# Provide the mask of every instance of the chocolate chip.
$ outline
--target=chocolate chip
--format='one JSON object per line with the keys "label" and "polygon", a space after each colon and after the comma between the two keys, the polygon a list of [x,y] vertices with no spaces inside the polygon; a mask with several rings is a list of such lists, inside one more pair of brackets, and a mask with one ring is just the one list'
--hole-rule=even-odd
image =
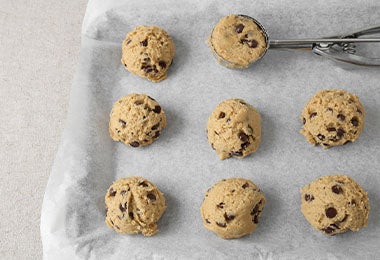
{"label": "chocolate chip", "polygon": [[237,24],[235,27],[235,32],[239,33],[243,33],[242,32],[245,26],[242,24]]}
{"label": "chocolate chip", "polygon": [[113,226],[114,224],[114,223],[111,219],[110,221]]}
{"label": "chocolate chip", "polygon": [[146,38],[145,41],[144,39],[141,43],[140,41],[141,46],[142,46],[146,47],[148,44],[148,42]]}
{"label": "chocolate chip", "polygon": [[123,212],[125,212],[127,207],[127,203],[125,203],[124,206],[121,204],[119,204],[119,209]]}
{"label": "chocolate chip", "polygon": [[246,142],[250,139],[249,138],[245,133],[242,132],[239,132],[238,137],[242,142]]}
{"label": "chocolate chip", "polygon": [[109,195],[111,196],[115,196],[116,195],[116,191],[112,189],[114,188],[111,187],[109,191]]}
{"label": "chocolate chip", "polygon": [[224,223],[216,222],[216,224],[220,227],[226,228],[224,227],[226,227],[226,223]]}
{"label": "chocolate chip", "polygon": [[241,148],[245,150],[249,145],[251,143],[248,142],[243,143],[241,144]]}
{"label": "chocolate chip", "polygon": [[225,113],[224,112],[220,112],[218,119],[224,118],[225,117]]}
{"label": "chocolate chip", "polygon": [[242,187],[244,189],[250,186],[249,185],[247,182],[243,184]]}
{"label": "chocolate chip", "polygon": [[119,123],[123,129],[124,128],[126,127],[126,122],[120,119],[119,118]]}
{"label": "chocolate chip", "polygon": [[336,128],[334,127],[329,127],[326,129],[329,133],[330,132],[336,131]]}
{"label": "chocolate chip", "polygon": [[158,113],[162,112],[161,111],[161,107],[157,105],[156,105],[154,109],[153,108],[153,112]]}
{"label": "chocolate chip", "polygon": [[338,114],[337,117],[339,119],[342,121],[346,120],[345,119],[345,115],[342,114]]}
{"label": "chocolate chip", "polygon": [[341,223],[346,221],[348,217],[347,213],[342,220],[340,220]]}
{"label": "chocolate chip", "polygon": [[159,63],[158,63],[160,67],[164,69],[165,67],[166,69],[166,62],[164,61],[159,61]]}
{"label": "chocolate chip", "polygon": [[259,209],[259,205],[258,204],[256,205],[255,206],[252,210],[250,214],[252,215],[256,215],[254,214],[258,213]]}
{"label": "chocolate chip", "polygon": [[141,182],[138,184],[139,186],[148,187],[148,184],[147,183],[143,181],[144,182]]}
{"label": "chocolate chip", "polygon": [[211,222],[207,219],[205,219],[206,223],[210,224]]}
{"label": "chocolate chip", "polygon": [[133,212],[129,212],[128,214],[131,219],[133,220],[134,218]]}
{"label": "chocolate chip", "polygon": [[139,105],[143,104],[143,101],[136,101],[134,104],[138,106]]}
{"label": "chocolate chip", "polygon": [[333,192],[337,194],[343,193],[343,191],[341,187],[339,186],[341,185],[335,185],[331,187],[332,191]]}
{"label": "chocolate chip", "polygon": [[147,194],[148,199],[150,199],[152,201],[156,201],[156,196],[154,194],[150,193]]}
{"label": "chocolate chip", "polygon": [[333,109],[331,108],[327,108],[327,111],[333,112]]}
{"label": "chocolate chip", "polygon": [[226,120],[227,124],[228,123],[232,121],[229,119]]}
{"label": "chocolate chip", "polygon": [[258,42],[256,40],[252,39],[253,40],[242,39],[240,42],[240,43],[245,44],[246,44],[251,48],[256,48],[258,46]]}
{"label": "chocolate chip", "polygon": [[324,135],[320,134],[317,135],[318,139],[321,139],[319,140],[324,141],[325,137]]}
{"label": "chocolate chip", "polygon": [[341,128],[340,127],[337,131],[337,135],[340,139],[345,133],[345,131]]}
{"label": "chocolate chip", "polygon": [[303,121],[303,125],[304,124],[306,123],[306,119],[304,117],[302,121]]}
{"label": "chocolate chip", "polygon": [[160,124],[160,123],[155,124],[157,125],[152,126],[151,130],[155,130],[158,129],[158,128]]}
{"label": "chocolate chip", "polygon": [[359,109],[357,109],[357,112],[360,114],[362,114],[362,111]]}
{"label": "chocolate chip", "polygon": [[243,155],[242,151],[233,151],[235,152],[231,152],[231,156],[238,156],[239,157]]}
{"label": "chocolate chip", "polygon": [[151,59],[148,57],[146,57],[142,60],[147,63],[150,62]]}
{"label": "chocolate chip", "polygon": [[126,42],[126,46],[130,44],[132,40],[130,39]]}
{"label": "chocolate chip", "polygon": [[325,215],[329,218],[334,218],[337,214],[337,210],[335,208],[331,207],[327,208],[325,211]]}
{"label": "chocolate chip", "polygon": [[314,113],[311,113],[309,117],[310,119],[316,116],[317,114],[317,112],[312,112]]}
{"label": "chocolate chip", "polygon": [[306,202],[307,201],[310,201],[314,200],[314,196],[309,194],[305,194],[304,198]]}
{"label": "chocolate chip", "polygon": [[351,120],[351,124],[356,127],[359,125],[358,118],[357,117],[353,117]]}
{"label": "chocolate chip", "polygon": [[222,203],[217,204],[217,207],[223,209],[225,204],[226,203],[220,202]]}
{"label": "chocolate chip", "polygon": [[253,219],[253,223],[258,224],[258,217],[256,214]]}
{"label": "chocolate chip", "polygon": [[160,135],[160,131],[156,131],[153,137],[154,138],[158,138]]}
{"label": "chocolate chip", "polygon": [[356,206],[356,201],[354,200],[352,200],[351,203],[352,206]]}
{"label": "chocolate chip", "polygon": [[130,143],[130,146],[135,147],[139,147],[140,144],[138,143],[140,142],[134,141]]}
{"label": "chocolate chip", "polygon": [[126,190],[123,190],[119,193],[123,196],[126,192]]}
{"label": "chocolate chip", "polygon": [[330,227],[325,227],[327,228],[320,229],[327,234],[331,234],[334,230],[334,229]]}
{"label": "chocolate chip", "polygon": [[234,215],[225,213],[224,216],[224,217],[227,222],[232,220],[236,217]]}

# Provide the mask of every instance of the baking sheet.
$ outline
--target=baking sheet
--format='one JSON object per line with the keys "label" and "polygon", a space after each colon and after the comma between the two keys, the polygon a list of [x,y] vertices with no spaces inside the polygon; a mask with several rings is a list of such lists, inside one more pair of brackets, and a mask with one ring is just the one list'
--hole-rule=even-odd
{"label": "baking sheet", "polygon": [[[83,24],[81,57],[71,95],[67,123],[46,190],[42,209],[41,232],[45,259],[108,259],[131,258],[178,259],[201,258],[205,259],[256,258],[262,259],[297,258],[374,258],[380,254],[380,197],[379,152],[380,148],[379,69],[357,68],[353,70],[345,70],[308,52],[269,51],[259,63],[246,70],[231,70],[217,65],[205,42],[214,24],[222,17],[231,13],[248,14],[260,21],[267,29],[272,39],[287,39],[326,36],[348,32],[379,23],[380,2],[363,1],[359,4],[345,1],[220,1],[118,1],[90,0]],[[351,232],[329,238],[313,229],[306,221],[300,211],[300,188],[319,176],[336,173],[346,174],[358,181],[369,194],[371,209],[368,226],[357,233]],[[199,210],[205,191],[218,180],[232,177],[251,178],[263,191],[268,201],[255,234],[239,239],[225,241],[203,228]],[[299,118],[302,108],[313,94],[325,88],[343,88],[358,95],[366,110],[366,127],[356,143],[327,150],[309,145],[299,131],[302,125]],[[114,180],[132,175],[140,175],[155,183],[166,196],[168,209],[159,222],[160,233],[152,237],[118,235],[104,224],[105,213],[104,194]],[[208,116],[221,100],[235,97],[242,98],[257,108],[262,116],[262,144],[256,153],[243,159],[231,159],[220,161],[207,142],[205,131]],[[158,140],[148,147],[136,149],[112,141],[108,133],[109,112],[117,99],[132,92],[145,93],[155,98],[166,112],[168,125]],[[176,45],[176,54],[167,79],[159,83],[153,83],[133,75],[126,71],[120,62],[122,41],[126,33],[141,24],[156,25],[166,29],[172,36]]]}

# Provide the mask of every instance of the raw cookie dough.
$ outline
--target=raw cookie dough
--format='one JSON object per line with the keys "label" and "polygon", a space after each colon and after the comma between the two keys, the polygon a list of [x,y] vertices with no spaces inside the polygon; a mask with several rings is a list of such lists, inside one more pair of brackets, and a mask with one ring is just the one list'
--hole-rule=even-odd
{"label": "raw cookie dough", "polygon": [[307,185],[301,190],[301,198],[302,202],[301,211],[309,223],[316,229],[328,235],[333,235],[345,232],[349,230],[356,231],[367,225],[369,210],[370,209],[367,194],[358,183],[348,176],[342,175],[332,175],[321,177]]}
{"label": "raw cookie dough", "polygon": [[220,237],[225,239],[238,238],[251,233],[256,229],[258,223],[265,204],[265,198],[263,194],[255,184],[249,180],[241,178],[232,178],[230,179],[225,179],[218,182],[206,192],[205,198],[200,210],[204,226],[209,230],[214,232]]}
{"label": "raw cookie dough", "polygon": [[325,148],[339,145],[343,145],[349,142],[353,142],[358,138],[362,131],[364,126],[365,111],[357,96],[343,90],[323,90],[310,99],[302,112],[301,119],[303,122],[303,129],[299,132],[306,137],[307,141],[314,145],[318,144]]}
{"label": "raw cookie dough", "polygon": [[141,233],[145,236],[152,236],[158,232],[157,223],[164,212],[166,208],[165,199],[163,195],[154,184],[141,177],[135,177],[134,176],[127,178],[122,178],[113,183],[108,190],[104,200],[107,208],[106,223],[109,227],[122,234],[134,234]]}
{"label": "raw cookie dough", "polygon": [[261,120],[259,112],[254,108],[241,99],[230,99],[222,102],[215,108],[208,120],[207,127],[207,132],[208,140],[212,147],[216,152],[221,160],[231,157],[235,157],[242,158],[250,154],[255,152],[258,148],[261,141]]}
{"label": "raw cookie dough", "polygon": [[167,76],[167,71],[172,62],[174,56],[175,46],[171,37],[166,31],[156,26],[138,26],[133,31],[128,33],[122,45],[122,56],[121,63],[132,73],[145,78],[154,82],[158,82],[165,79]]}
{"label": "raw cookie dough", "polygon": [[144,94],[136,94],[134,93],[120,98],[114,105],[110,114],[109,131],[111,138],[115,141],[121,141],[133,147],[145,146],[150,144],[159,137],[162,130],[166,125],[166,117],[164,111],[156,100]]}
{"label": "raw cookie dough", "polygon": [[266,53],[267,43],[265,34],[258,24],[253,20],[243,16],[237,15],[229,15],[222,18],[215,26],[208,40],[208,44],[219,63],[227,67],[234,68],[247,68],[249,64],[257,60]]}

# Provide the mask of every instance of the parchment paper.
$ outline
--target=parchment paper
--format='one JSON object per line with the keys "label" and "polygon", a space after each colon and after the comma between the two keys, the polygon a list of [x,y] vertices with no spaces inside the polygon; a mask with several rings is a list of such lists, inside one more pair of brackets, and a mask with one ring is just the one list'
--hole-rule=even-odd
{"label": "parchment paper", "polygon": [[[302,1],[180,1],[172,0],[150,1],[114,1],[90,0],[83,25],[81,58],[71,95],[67,123],[46,190],[42,209],[41,232],[45,259],[144,259],[187,259],[191,258],[214,259],[249,259],[374,258],[380,255],[380,187],[379,158],[380,154],[379,69],[357,68],[353,70],[346,70],[309,52],[269,51],[261,61],[248,70],[230,70],[217,64],[205,42],[214,24],[222,17],[231,13],[246,14],[256,18],[266,27],[272,39],[289,39],[326,36],[348,32],[380,23],[380,2],[370,1]],[[369,194],[371,210],[367,229],[331,237],[327,237],[311,228],[300,211],[300,188],[320,176],[336,173],[346,174],[358,181]],[[232,177],[249,178],[261,187],[268,201],[255,234],[239,239],[225,241],[203,228],[199,210],[205,191],[218,180]],[[367,112],[364,131],[356,143],[326,150],[310,145],[299,132],[302,124],[299,118],[302,109],[310,97],[325,88],[343,88],[358,95]],[[152,237],[118,235],[105,225],[104,195],[110,184],[117,179],[132,175],[140,175],[155,183],[166,196],[168,208],[159,223],[160,232]],[[257,108],[262,116],[262,144],[256,153],[246,158],[220,161],[207,142],[205,131],[208,116],[221,100],[235,97],[242,98]],[[167,114],[168,125],[158,140],[148,147],[136,149],[112,141],[108,133],[109,112],[117,99],[132,92],[145,93],[157,99]],[[173,36],[176,46],[176,54],[167,79],[159,83],[151,83],[126,71],[121,64],[121,43],[127,32],[140,24],[157,25],[165,29]]]}

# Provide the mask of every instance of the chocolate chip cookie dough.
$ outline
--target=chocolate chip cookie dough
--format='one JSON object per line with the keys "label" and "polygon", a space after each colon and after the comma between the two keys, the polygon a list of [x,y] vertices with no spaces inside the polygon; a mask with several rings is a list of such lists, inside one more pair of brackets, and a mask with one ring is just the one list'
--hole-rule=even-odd
{"label": "chocolate chip cookie dough", "polygon": [[316,229],[328,235],[333,235],[345,232],[349,230],[356,231],[367,225],[368,217],[370,208],[367,194],[358,183],[348,176],[342,175],[329,175],[318,179],[305,186],[301,191],[301,198],[302,202],[301,211],[309,223]]}
{"label": "chocolate chip cookie dough", "polygon": [[127,96],[120,98],[114,105],[110,114],[109,131],[111,138],[115,141],[120,141],[133,147],[145,146],[150,144],[158,138],[166,125],[166,117],[164,111],[156,100],[144,94],[136,94],[134,93]]}
{"label": "chocolate chip cookie dough", "polygon": [[225,239],[238,238],[252,233],[256,228],[260,218],[263,209],[265,205],[265,198],[263,194],[255,184],[249,180],[241,178],[234,178],[230,179],[225,179],[218,182],[206,192],[205,198],[200,210],[204,226],[209,230],[216,233],[220,237]]}
{"label": "chocolate chip cookie dough", "polygon": [[267,42],[265,34],[258,24],[254,20],[244,16],[232,14],[222,18],[215,26],[208,40],[208,44],[219,63],[227,67],[234,68],[247,68],[249,64],[257,60],[266,53],[267,46]]}
{"label": "chocolate chip cookie dough", "polygon": [[358,138],[362,131],[364,126],[365,112],[363,105],[360,102],[358,97],[350,93],[343,90],[323,90],[310,99],[302,112],[301,119],[303,123],[303,129],[299,132],[306,137],[307,141],[314,145],[319,144],[324,148],[328,148],[334,146],[343,145],[349,142],[353,142]]}
{"label": "chocolate chip cookie dough", "polygon": [[133,31],[128,33],[122,45],[122,57],[121,62],[130,72],[139,76],[144,77],[151,81],[156,82],[163,80],[167,77],[167,71],[172,62],[174,56],[175,46],[173,41],[169,34],[164,30],[156,26],[138,26]]}
{"label": "chocolate chip cookie dough", "polygon": [[208,141],[216,152],[221,160],[232,157],[242,158],[250,154],[255,152],[258,148],[261,141],[261,118],[259,112],[253,107],[241,99],[230,99],[222,102],[215,108],[208,120],[207,127],[207,133]]}
{"label": "chocolate chip cookie dough", "polygon": [[166,209],[165,198],[158,188],[153,184],[147,180],[141,177],[131,177],[120,179],[113,183],[108,190],[105,198],[105,202],[107,209],[106,224],[117,232],[123,234],[134,234],[141,233],[145,236],[152,236],[158,232],[157,223],[160,218]]}

